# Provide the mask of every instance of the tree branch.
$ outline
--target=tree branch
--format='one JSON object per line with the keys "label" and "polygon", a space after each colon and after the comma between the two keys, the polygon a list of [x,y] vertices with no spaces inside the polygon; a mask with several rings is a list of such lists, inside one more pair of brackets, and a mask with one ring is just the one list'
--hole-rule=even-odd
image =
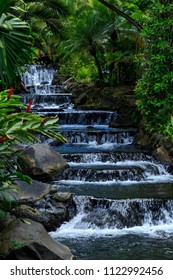
{"label": "tree branch", "polygon": [[97,0],[101,3],[107,7],[111,10],[115,12],[119,15],[124,18],[136,27],[139,32],[141,32],[142,28],[142,26],[141,26],[134,20],[128,15],[123,12],[111,4],[103,0]]}

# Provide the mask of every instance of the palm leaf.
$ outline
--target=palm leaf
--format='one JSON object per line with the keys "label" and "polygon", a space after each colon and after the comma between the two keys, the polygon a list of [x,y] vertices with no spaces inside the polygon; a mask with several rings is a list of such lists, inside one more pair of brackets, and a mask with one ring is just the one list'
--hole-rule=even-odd
{"label": "palm leaf", "polygon": [[15,18],[15,17],[9,14],[5,15],[0,13],[0,59],[1,63],[0,72],[0,80],[5,84],[10,85],[17,80],[16,79],[20,74],[20,67],[25,63],[29,62],[31,55],[32,38],[30,35],[30,31],[29,27],[26,22],[22,22],[19,18]]}

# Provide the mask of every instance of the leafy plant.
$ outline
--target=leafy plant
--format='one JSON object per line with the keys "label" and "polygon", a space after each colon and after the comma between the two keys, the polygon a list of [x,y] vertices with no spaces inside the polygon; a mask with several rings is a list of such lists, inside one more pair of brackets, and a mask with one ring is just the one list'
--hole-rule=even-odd
{"label": "leafy plant", "polygon": [[33,43],[35,47],[39,48],[38,55],[46,57],[50,61],[53,59],[52,56],[55,56],[57,45],[62,35],[62,31],[63,21],[69,14],[69,9],[65,2],[61,0],[48,0],[50,1],[43,0],[39,0],[35,1],[31,0],[13,0],[9,10],[14,14],[22,19],[28,23],[31,29],[32,35],[34,39]]}
{"label": "leafy plant", "polygon": [[32,39],[29,27],[27,23],[23,21],[11,14],[6,12],[11,2],[10,0],[5,3],[4,4],[4,0],[0,0],[0,58],[0,83],[2,84],[1,89],[4,86],[9,86],[16,82],[20,72],[20,68],[24,63],[28,63],[31,58],[31,53]]}
{"label": "leafy plant", "polygon": [[172,62],[173,52],[173,40],[171,36],[172,28],[173,6],[172,1],[156,1],[157,3],[151,5],[146,18],[145,29],[144,27],[143,33],[146,43],[143,62],[144,68],[143,76],[139,81],[136,87],[137,101],[137,105],[142,114],[144,122],[148,129],[161,132],[172,139],[171,132],[172,134],[172,121],[171,117],[173,114],[172,107],[173,109],[173,99],[172,95],[173,83],[173,66]]}

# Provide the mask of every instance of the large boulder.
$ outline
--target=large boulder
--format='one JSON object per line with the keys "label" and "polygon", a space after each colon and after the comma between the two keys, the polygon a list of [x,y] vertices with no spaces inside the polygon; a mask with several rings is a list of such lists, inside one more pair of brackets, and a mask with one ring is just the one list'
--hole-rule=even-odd
{"label": "large boulder", "polygon": [[69,260],[74,258],[69,248],[54,240],[50,236],[42,225],[29,219],[26,220],[24,224],[20,219],[16,219],[6,226],[0,235],[0,259],[9,260]]}
{"label": "large boulder", "polygon": [[28,146],[22,153],[26,159],[26,163],[22,165],[22,169],[24,173],[30,176],[31,178],[36,179],[43,182],[47,182],[55,179],[62,175],[63,170],[67,168],[68,164],[66,160],[57,152],[52,149],[48,144],[33,144],[35,145]]}

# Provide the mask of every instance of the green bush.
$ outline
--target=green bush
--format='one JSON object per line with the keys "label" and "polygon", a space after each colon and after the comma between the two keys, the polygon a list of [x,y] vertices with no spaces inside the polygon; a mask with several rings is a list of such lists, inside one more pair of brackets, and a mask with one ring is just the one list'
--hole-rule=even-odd
{"label": "green bush", "polygon": [[144,71],[141,79],[138,83],[136,87],[137,101],[137,105],[142,114],[144,123],[149,130],[161,132],[173,140],[172,133],[173,97],[173,63],[172,65],[173,50],[172,46],[173,42],[171,30],[172,30],[173,4],[163,4],[165,1],[156,1],[158,2],[150,6],[143,31],[143,35],[145,40],[144,65]]}

